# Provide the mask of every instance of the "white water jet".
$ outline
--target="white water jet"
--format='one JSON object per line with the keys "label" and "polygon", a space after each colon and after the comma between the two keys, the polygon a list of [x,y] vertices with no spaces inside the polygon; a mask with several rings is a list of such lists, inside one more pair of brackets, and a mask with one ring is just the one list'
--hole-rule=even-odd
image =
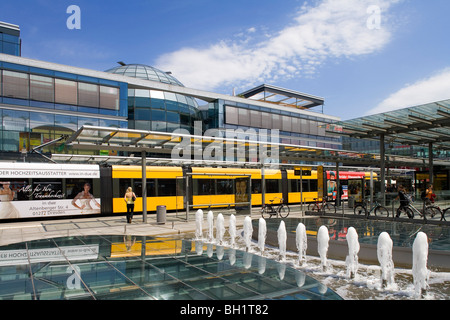
{"label": "white water jet", "polygon": [[426,234],[422,232],[419,232],[416,237],[413,244],[413,265],[412,269],[413,279],[415,289],[416,297],[420,297],[428,287],[428,283],[429,273],[427,268],[428,252],[428,238]]}
{"label": "white water jet", "polygon": [[196,240],[195,243],[195,251],[197,255],[202,255],[203,253],[203,242],[200,240]]}
{"label": "white water jet", "polygon": [[296,229],[296,244],[298,252],[299,252],[298,257],[298,261],[299,265],[306,265],[306,259],[307,241],[306,228],[304,224],[303,223],[299,223]]}
{"label": "white water jet", "polygon": [[249,251],[250,251],[253,230],[251,218],[248,216],[246,216],[244,220],[244,241],[246,246],[246,250]]}
{"label": "white water jet", "polygon": [[236,219],[234,214],[233,213],[230,217],[229,222],[229,233],[231,238],[230,239],[230,245],[232,248],[235,244],[236,230]]}
{"label": "white water jet", "polygon": [[262,254],[264,252],[265,246],[266,235],[267,231],[266,222],[264,218],[260,218],[259,220],[258,239],[258,246]]}
{"label": "white water jet", "polygon": [[392,257],[393,244],[392,240],[387,232],[383,232],[378,236],[377,249],[377,254],[378,260],[380,264],[381,270],[381,276],[382,286],[390,286],[394,285],[394,265]]}
{"label": "white water jet", "polygon": [[216,246],[216,254],[219,261],[223,259],[224,253],[224,247],[219,245],[220,246]]}
{"label": "white water jet", "polygon": [[285,260],[286,258],[286,246],[287,236],[285,224],[283,220],[281,220],[280,225],[277,232],[278,237],[278,241],[280,254],[280,260]]}
{"label": "white water jet", "polygon": [[265,257],[259,256],[258,257],[258,273],[262,275],[263,274],[264,274],[266,269],[267,259]]}
{"label": "white water jet", "polygon": [[354,227],[350,227],[347,231],[346,239],[348,244],[348,256],[346,257],[347,275],[350,278],[355,278],[358,268],[358,254],[360,249],[360,245],[358,239],[358,235]]}
{"label": "white water jet", "polygon": [[213,231],[214,225],[214,216],[212,211],[209,211],[207,214],[208,232],[208,241],[212,242],[214,239]]}
{"label": "white water jet", "polygon": [[202,227],[203,219],[203,211],[200,209],[198,209],[195,215],[196,223],[196,230],[195,232],[196,240],[198,240],[202,239],[203,235]]}
{"label": "white water jet", "polygon": [[318,252],[320,256],[321,260],[321,264],[322,270],[325,270],[327,266],[327,255],[329,244],[329,237],[328,228],[323,225],[319,228],[317,236],[318,248]]}
{"label": "white water jet", "polygon": [[220,212],[217,217],[217,223],[216,227],[217,229],[216,234],[217,232],[218,243],[221,245],[223,241],[223,238],[225,233],[224,218],[222,214]]}

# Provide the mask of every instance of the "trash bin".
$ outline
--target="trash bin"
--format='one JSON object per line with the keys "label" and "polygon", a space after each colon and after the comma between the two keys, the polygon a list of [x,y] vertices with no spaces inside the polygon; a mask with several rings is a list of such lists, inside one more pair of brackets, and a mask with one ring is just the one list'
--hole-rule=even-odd
{"label": "trash bin", "polygon": [[157,224],[165,224],[166,220],[166,206],[162,205],[158,206],[157,207]]}

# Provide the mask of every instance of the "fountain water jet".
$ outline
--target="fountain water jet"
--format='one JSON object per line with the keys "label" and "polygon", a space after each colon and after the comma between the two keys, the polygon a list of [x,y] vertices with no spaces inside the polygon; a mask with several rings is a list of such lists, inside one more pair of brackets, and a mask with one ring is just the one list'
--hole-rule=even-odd
{"label": "fountain water jet", "polygon": [[265,219],[261,218],[259,220],[258,239],[258,246],[262,254],[264,252],[266,236],[267,231]]}
{"label": "fountain water jet", "polygon": [[235,244],[236,230],[236,219],[234,214],[233,213],[230,217],[229,222],[229,233],[231,238],[230,241],[230,245],[232,248]]}
{"label": "fountain water jet", "polygon": [[203,211],[200,209],[198,209],[195,215],[196,223],[196,230],[195,232],[196,240],[198,240],[202,239],[203,235],[202,229],[203,217]]}
{"label": "fountain water jet", "polygon": [[212,211],[209,211],[207,214],[208,232],[208,241],[212,242],[214,238],[213,232],[214,222],[214,216]]}
{"label": "fountain water jet", "polygon": [[349,227],[351,228],[348,228],[346,237],[348,245],[349,254],[346,259],[347,273],[348,277],[353,279],[356,276],[358,268],[358,255],[360,248],[360,246],[358,240],[358,235],[354,227]]}
{"label": "fountain water jet", "polygon": [[296,245],[299,253],[298,257],[298,261],[299,265],[307,264],[306,263],[306,259],[307,241],[306,228],[304,224],[303,223],[299,223],[296,230]]}
{"label": "fountain water jet", "polygon": [[327,266],[327,255],[329,244],[329,237],[328,228],[323,225],[319,228],[317,236],[318,248],[318,252],[320,256],[321,260],[321,264],[322,270],[326,271],[325,270]]}
{"label": "fountain water jet", "polygon": [[413,244],[413,268],[412,266],[413,279],[415,290],[416,296],[419,297],[425,293],[428,287],[428,283],[429,273],[427,268],[428,252],[428,239],[427,235],[423,232],[419,232],[416,237]]}
{"label": "fountain water jet", "polygon": [[280,225],[277,232],[278,238],[279,247],[280,255],[280,260],[285,260],[286,256],[286,246],[287,236],[285,224],[283,220],[281,220]]}
{"label": "fountain water jet", "polygon": [[244,240],[246,247],[246,251],[250,251],[252,238],[253,229],[251,219],[249,216],[246,216],[244,220]]}
{"label": "fountain water jet", "polygon": [[394,264],[392,258],[393,241],[392,240],[387,232],[383,232],[378,236],[377,249],[377,255],[381,268],[381,276],[382,286],[392,286],[394,283]]}
{"label": "fountain water jet", "polygon": [[225,233],[224,218],[222,214],[220,212],[217,217],[217,223],[216,227],[217,229],[217,238],[219,245],[222,245],[223,239]]}

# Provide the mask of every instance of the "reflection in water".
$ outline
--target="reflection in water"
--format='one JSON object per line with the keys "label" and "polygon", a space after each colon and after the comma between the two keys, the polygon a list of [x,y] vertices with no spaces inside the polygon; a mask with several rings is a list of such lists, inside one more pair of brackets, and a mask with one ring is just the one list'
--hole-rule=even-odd
{"label": "reflection in water", "polygon": [[[241,250],[198,240],[188,240],[178,237],[102,236],[84,236],[78,237],[47,239],[0,247],[0,299],[40,299],[44,300],[71,299],[121,299],[134,300],[138,299],[197,300],[211,299],[215,300],[230,299],[341,299],[337,294],[322,285],[316,280],[289,266],[247,251],[243,243],[236,244]],[[61,253],[58,258],[41,256],[39,260],[29,260],[25,257],[31,253],[44,255],[56,251]],[[19,255],[25,258],[15,261],[7,258]]]}

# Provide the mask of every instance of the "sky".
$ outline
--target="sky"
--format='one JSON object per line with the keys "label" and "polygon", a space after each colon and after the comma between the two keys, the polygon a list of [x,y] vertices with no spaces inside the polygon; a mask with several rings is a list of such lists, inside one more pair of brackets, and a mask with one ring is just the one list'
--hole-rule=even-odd
{"label": "sky", "polygon": [[[346,120],[426,103],[450,99],[450,43],[448,33],[450,29],[450,1],[446,0],[256,0],[130,0],[126,1],[80,0],[1,0],[0,5],[0,21],[20,25],[23,57],[102,71],[117,66],[117,61],[146,64],[169,72],[187,87],[226,94],[239,93],[265,83],[325,98],[323,113]],[[72,5],[79,6],[80,14],[68,9]],[[77,23],[80,29],[70,27]]]}

